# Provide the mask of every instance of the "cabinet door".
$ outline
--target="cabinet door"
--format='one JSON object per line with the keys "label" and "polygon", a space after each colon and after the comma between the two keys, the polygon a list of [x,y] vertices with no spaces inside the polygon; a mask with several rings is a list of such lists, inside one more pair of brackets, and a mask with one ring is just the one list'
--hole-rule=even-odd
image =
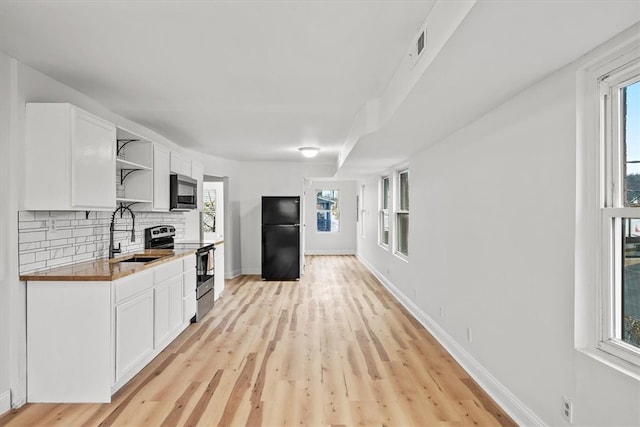
{"label": "cabinet door", "polygon": [[90,208],[115,208],[116,196],[115,180],[114,176],[116,167],[115,151],[116,147],[116,126],[79,109],[72,108],[71,113],[71,202],[73,207]]}
{"label": "cabinet door", "polygon": [[196,290],[197,282],[197,276],[196,269],[189,269],[184,272],[183,279],[183,297],[190,294]]}
{"label": "cabinet door", "polygon": [[195,162],[191,162],[191,177],[197,180],[197,209],[203,209],[203,186],[204,170],[202,164]]}
{"label": "cabinet door", "polygon": [[154,316],[155,320],[154,325],[154,347],[158,347],[169,337],[170,331],[169,321],[170,293],[169,285],[171,281],[166,281],[155,287],[154,292]]}
{"label": "cabinet door", "polygon": [[170,290],[169,324],[170,332],[172,333],[177,331],[182,324],[183,300],[183,275],[175,279],[172,279],[169,286]]}
{"label": "cabinet door", "polygon": [[154,210],[169,211],[170,181],[170,151],[164,147],[154,144],[153,180],[153,206]]}
{"label": "cabinet door", "polygon": [[121,304],[117,305],[115,309],[116,341],[116,381],[123,377],[127,372],[134,367],[153,351],[154,317],[153,311],[154,306],[152,289]]}
{"label": "cabinet door", "polygon": [[176,152],[171,151],[170,156],[170,165],[171,173],[175,173],[187,176],[191,176],[191,168],[190,161],[184,157],[180,154]]}
{"label": "cabinet door", "polygon": [[183,323],[188,323],[195,316],[196,312],[196,295],[195,291],[188,295],[183,298]]}
{"label": "cabinet door", "polygon": [[216,244],[216,249],[214,253],[215,276],[214,280],[215,286],[215,299],[217,300],[222,292],[224,291],[225,285],[224,277],[225,273],[224,264],[224,244],[223,243],[219,244]]}
{"label": "cabinet door", "polygon": [[155,316],[154,339],[154,345],[156,348],[162,346],[173,334],[180,326],[182,322],[182,275],[179,275],[156,286],[155,291]]}
{"label": "cabinet door", "polygon": [[187,176],[191,176],[192,174],[191,164],[191,160],[185,157],[184,156],[181,160],[181,174]]}

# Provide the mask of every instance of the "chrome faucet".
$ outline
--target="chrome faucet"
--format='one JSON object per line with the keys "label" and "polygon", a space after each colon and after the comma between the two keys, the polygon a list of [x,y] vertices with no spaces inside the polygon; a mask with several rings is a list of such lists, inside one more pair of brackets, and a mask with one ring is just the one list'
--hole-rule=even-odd
{"label": "chrome faucet", "polygon": [[114,247],[114,231],[128,231],[130,230],[119,230],[115,229],[115,217],[116,213],[120,212],[120,216],[122,219],[125,210],[129,212],[131,216],[132,220],[131,238],[131,242],[135,242],[135,215],[128,206],[120,205],[112,214],[110,226],[110,234],[109,255],[109,259],[114,258],[114,255],[121,253],[121,246],[119,242],[117,248]]}

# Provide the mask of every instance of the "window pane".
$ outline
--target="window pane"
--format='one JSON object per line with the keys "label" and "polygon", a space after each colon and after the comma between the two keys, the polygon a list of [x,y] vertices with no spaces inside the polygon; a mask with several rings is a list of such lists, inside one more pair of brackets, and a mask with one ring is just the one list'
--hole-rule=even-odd
{"label": "window pane", "polygon": [[381,227],[381,233],[380,239],[382,244],[388,245],[389,241],[389,216],[388,211],[382,211],[381,214],[381,221],[380,219]]}
{"label": "window pane", "polygon": [[389,186],[390,182],[388,177],[384,177],[383,180],[382,193],[383,191],[382,198],[382,208],[384,209],[388,209],[389,207],[389,195],[390,197],[389,190]]}
{"label": "window pane", "polygon": [[408,172],[404,172],[399,175],[400,187],[400,207],[399,205],[400,210],[409,210],[409,191]]}
{"label": "window pane", "polygon": [[402,254],[408,255],[408,243],[409,221],[409,214],[397,213],[397,251]]}
{"label": "window pane", "polygon": [[202,230],[203,234],[213,233],[216,232],[216,196],[217,198],[216,190],[211,188],[203,188],[203,209],[201,212],[201,220]]}
{"label": "window pane", "polygon": [[640,219],[624,219],[623,222],[624,261],[622,287],[622,311],[621,316],[622,328],[622,340],[634,346],[640,347]]}
{"label": "window pane", "polygon": [[340,211],[339,204],[339,190],[316,190],[316,197],[317,223],[317,232],[338,232],[339,230]]}
{"label": "window pane", "polygon": [[623,127],[623,138],[625,149],[625,163],[626,169],[625,174],[626,206],[640,206],[640,82],[637,82],[622,89],[622,95]]}

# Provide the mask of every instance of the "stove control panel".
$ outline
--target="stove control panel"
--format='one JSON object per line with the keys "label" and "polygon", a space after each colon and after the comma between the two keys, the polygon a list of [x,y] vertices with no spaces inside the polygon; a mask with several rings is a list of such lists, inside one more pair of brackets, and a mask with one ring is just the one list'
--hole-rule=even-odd
{"label": "stove control panel", "polygon": [[145,248],[158,248],[167,247],[169,243],[171,248],[172,247],[175,234],[175,227],[168,225],[160,225],[145,229]]}

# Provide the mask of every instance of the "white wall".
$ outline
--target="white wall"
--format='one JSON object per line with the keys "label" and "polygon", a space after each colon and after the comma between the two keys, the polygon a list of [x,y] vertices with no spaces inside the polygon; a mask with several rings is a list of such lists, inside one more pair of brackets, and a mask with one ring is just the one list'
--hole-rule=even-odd
{"label": "white wall", "polygon": [[[306,254],[356,254],[356,215],[357,211],[356,202],[356,181],[331,181],[311,180],[310,185],[306,185],[305,192],[305,200],[306,208],[305,212]],[[316,194],[317,190],[339,190],[340,218],[339,232],[318,232],[316,217]]]}
{"label": "white wall", "polygon": [[14,148],[11,143],[11,134],[16,131],[12,124],[10,112],[14,110],[13,105],[15,94],[15,69],[16,63],[9,57],[0,52],[0,197],[3,202],[0,205],[0,414],[7,411],[11,404],[11,385],[19,371],[14,355],[18,351],[13,339],[14,329],[13,317],[17,308],[10,304],[18,290],[18,282],[10,279],[17,277],[17,196],[15,187],[16,181],[14,173],[17,173],[15,162],[12,162]]}
{"label": "white wall", "polygon": [[[560,412],[561,396],[573,400],[575,425],[640,425],[640,383],[574,350],[574,248],[576,200],[576,63],[556,72],[475,122],[410,160],[410,225],[409,262],[405,263],[377,245],[377,176],[362,181],[366,187],[367,230],[365,238],[358,237],[358,253],[408,305],[421,321],[433,330],[485,387],[501,398],[503,404],[523,422],[541,422],[551,425],[567,425]],[[472,329],[472,342],[467,341],[467,327]]]}
{"label": "white wall", "polygon": [[241,274],[261,274],[261,196],[300,196],[303,201],[304,178],[330,176],[334,170],[334,165],[315,165],[304,163],[270,162],[241,162],[234,179],[238,184],[237,190],[240,216],[241,266]]}

